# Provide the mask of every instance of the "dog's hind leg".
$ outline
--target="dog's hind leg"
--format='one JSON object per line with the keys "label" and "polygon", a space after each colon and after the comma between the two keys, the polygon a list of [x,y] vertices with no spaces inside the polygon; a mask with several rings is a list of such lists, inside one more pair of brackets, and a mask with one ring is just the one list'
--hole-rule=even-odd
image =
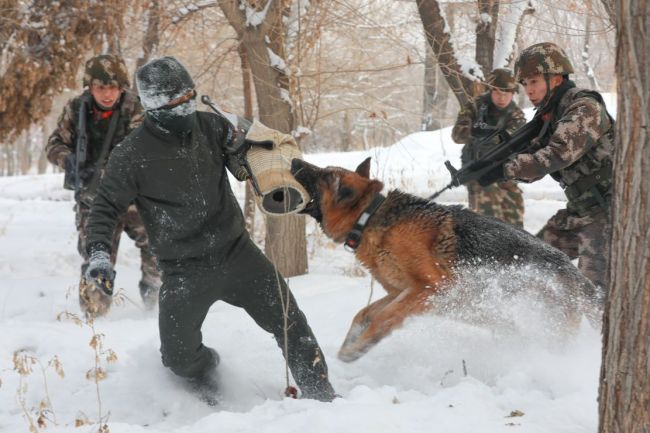
{"label": "dog's hind leg", "polygon": [[582,314],[586,317],[591,325],[595,329],[600,329],[602,325],[602,314],[604,306],[604,301],[605,295],[601,287],[595,285],[578,270],[573,267],[565,272],[561,273],[558,279],[560,283],[568,292],[564,301],[570,305],[565,305],[565,310],[569,311],[575,315],[574,320],[575,329],[577,330]]}
{"label": "dog's hind leg", "polygon": [[[369,349],[403,323],[407,316],[423,313],[432,306],[427,299],[435,293],[431,290],[419,289],[407,289],[398,295],[387,300],[388,296],[370,305],[376,305],[371,317],[366,313],[365,318],[368,322],[360,333],[355,333],[355,338],[349,338],[352,327],[338,354],[339,359],[348,362],[354,361],[366,353]],[[379,301],[389,301],[380,307]],[[354,320],[361,314],[363,309]]]}

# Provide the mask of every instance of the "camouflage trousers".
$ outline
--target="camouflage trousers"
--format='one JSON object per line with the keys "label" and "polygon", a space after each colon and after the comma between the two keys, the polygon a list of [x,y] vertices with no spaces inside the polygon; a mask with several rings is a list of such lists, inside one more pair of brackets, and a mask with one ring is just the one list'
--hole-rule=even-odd
{"label": "camouflage trousers", "polygon": [[608,287],[607,276],[611,227],[609,214],[600,208],[595,212],[582,217],[563,209],[558,211],[546,224],[536,236],[565,253],[572,259],[578,259],[578,269],[596,285],[601,287],[606,294]]}
{"label": "camouflage trousers", "polygon": [[[112,237],[111,256],[111,263],[115,266],[121,235],[124,231],[135,243],[136,247],[140,249],[142,275],[139,285],[141,294],[144,298],[148,292],[155,291],[156,298],[161,284],[161,279],[157,261],[154,255],[150,252],[149,247],[148,238],[142,221],[136,207],[132,204],[128,208],[126,213],[119,218]],[[77,249],[83,260],[81,267],[81,272],[82,280],[88,265],[89,256],[86,251],[86,226],[90,210],[86,205],[77,203],[75,207],[76,217],[76,225],[78,233],[78,240]]]}
{"label": "camouflage trousers", "polygon": [[474,181],[467,184],[468,194],[469,208],[473,211],[480,214],[493,217],[520,228],[523,228],[524,204],[522,192],[515,182],[509,181],[495,183],[484,188]]}

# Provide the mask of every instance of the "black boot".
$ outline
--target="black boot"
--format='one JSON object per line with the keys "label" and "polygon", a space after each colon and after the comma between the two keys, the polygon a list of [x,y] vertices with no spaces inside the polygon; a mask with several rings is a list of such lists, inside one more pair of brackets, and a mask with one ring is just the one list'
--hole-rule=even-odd
{"label": "black boot", "polygon": [[208,348],[208,350],[213,354],[214,363],[205,372],[198,376],[194,377],[188,379],[191,391],[203,402],[210,406],[218,406],[220,394],[219,396],[218,376],[216,368],[220,361],[220,358],[218,354],[214,349]]}
{"label": "black boot", "polygon": [[139,283],[139,288],[142,299],[145,309],[150,310],[154,309],[158,302],[159,288],[151,285],[141,280]]}

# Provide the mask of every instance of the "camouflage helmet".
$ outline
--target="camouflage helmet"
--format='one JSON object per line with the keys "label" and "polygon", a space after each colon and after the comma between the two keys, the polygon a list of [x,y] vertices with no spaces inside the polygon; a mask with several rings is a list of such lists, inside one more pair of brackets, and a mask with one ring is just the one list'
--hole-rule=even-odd
{"label": "camouflage helmet", "polygon": [[123,88],[129,87],[128,71],[123,59],[117,55],[109,54],[102,54],[91,58],[86,62],[83,81],[83,86],[89,86],[95,83],[103,84],[107,85],[111,84]]}
{"label": "camouflage helmet", "polygon": [[518,88],[517,82],[515,81],[513,73],[510,69],[504,68],[497,68],[492,71],[489,75],[487,79],[487,86],[491,89],[497,89],[502,91],[517,92]]}
{"label": "camouflage helmet", "polygon": [[521,82],[522,80],[537,74],[553,74],[566,75],[574,73],[574,69],[566,53],[556,44],[549,42],[542,42],[544,43],[535,44],[523,50],[517,59],[514,68],[516,81]]}

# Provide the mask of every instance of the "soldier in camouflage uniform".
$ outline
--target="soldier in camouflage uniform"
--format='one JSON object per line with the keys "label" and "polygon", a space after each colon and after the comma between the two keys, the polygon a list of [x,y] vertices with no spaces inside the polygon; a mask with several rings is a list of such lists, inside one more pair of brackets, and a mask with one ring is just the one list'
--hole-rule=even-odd
{"label": "soldier in camouflage uniform", "polygon": [[[459,113],[452,132],[452,137],[455,142],[465,144],[462,153],[462,161],[463,165],[478,159],[492,145],[499,143],[500,137],[496,137],[486,146],[478,146],[482,139],[496,130],[503,130],[508,133],[512,133],[526,122],[524,114],[513,100],[513,95],[518,89],[511,70],[500,68],[494,70],[488,78],[487,83],[489,90],[466,105]],[[494,217],[518,227],[523,227],[524,203],[521,191],[514,181],[501,181],[485,187],[480,186],[475,180],[467,184],[469,206],[474,212]]]}
{"label": "soldier in camouflage uniform", "polygon": [[[87,140],[87,160],[80,165],[78,190],[75,194],[76,227],[78,231],[78,250],[83,259],[79,292],[79,298],[82,311],[92,315],[101,315],[107,312],[111,299],[84,280],[89,258],[86,246],[86,227],[91,203],[108,157],[109,152],[143,121],[142,108],[136,95],[129,91],[128,72],[122,58],[108,54],[93,57],[86,63],[83,84],[87,88],[82,95],[69,100],[59,118],[57,127],[49,138],[46,148],[47,159],[67,172],[65,188],[74,189],[76,185],[68,180],[75,177],[79,119],[82,103],[86,103],[84,110]],[[112,235],[111,260],[115,264],[121,233],[126,232],[140,250],[142,276],[139,287],[146,308],[152,308],[156,305],[160,283],[160,275],[155,258],[150,251],[146,232],[135,206],[131,205],[119,219]]]}
{"label": "soldier in camouflage uniform", "polygon": [[566,209],[559,210],[537,235],[546,242],[563,251],[573,259],[578,258],[578,268],[597,285],[607,291],[607,261],[609,253],[610,221],[610,208],[612,189],[612,160],[614,137],[614,121],[608,113],[601,95],[594,91],[576,88],[574,83],[568,77],[574,70],[565,52],[555,44],[547,42],[533,45],[522,51],[515,65],[516,80],[522,84],[531,102],[538,108],[545,107],[552,95],[556,106],[544,118],[545,123],[538,137],[531,141],[532,151],[517,155],[501,167],[501,174],[492,177],[534,182],[548,174],[560,183],[568,200]]}

